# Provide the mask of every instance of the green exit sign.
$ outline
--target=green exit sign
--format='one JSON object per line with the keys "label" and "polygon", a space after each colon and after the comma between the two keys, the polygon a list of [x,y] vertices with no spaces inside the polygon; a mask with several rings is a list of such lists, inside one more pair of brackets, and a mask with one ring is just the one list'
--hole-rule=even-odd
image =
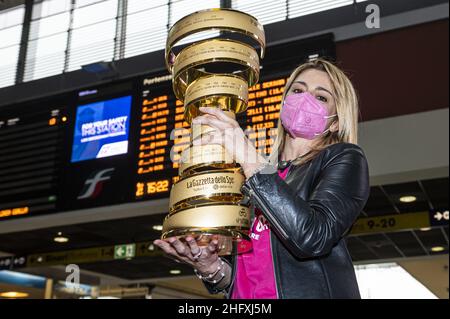
{"label": "green exit sign", "polygon": [[114,259],[121,259],[134,258],[136,253],[136,245],[134,244],[129,244],[127,245],[116,245],[114,248]]}

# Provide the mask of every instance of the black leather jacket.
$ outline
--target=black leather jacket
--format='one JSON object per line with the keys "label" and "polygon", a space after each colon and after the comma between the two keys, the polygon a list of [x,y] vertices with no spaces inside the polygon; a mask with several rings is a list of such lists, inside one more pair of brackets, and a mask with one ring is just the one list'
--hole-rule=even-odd
{"label": "black leather jacket", "polygon": [[[359,291],[351,258],[347,249],[344,237],[362,210],[369,196],[369,178],[367,161],[361,147],[347,143],[339,143],[327,147],[310,161],[302,165],[291,167],[284,181],[276,173],[270,174],[256,173],[245,182],[242,188],[243,193],[248,196],[252,204],[259,207],[271,226],[271,248],[274,261],[275,279],[279,298],[360,298]],[[229,255],[227,259],[233,268],[232,281],[224,290],[217,290],[212,284],[204,283],[210,293],[223,292],[228,299],[231,295],[235,276],[236,266],[235,257]]]}

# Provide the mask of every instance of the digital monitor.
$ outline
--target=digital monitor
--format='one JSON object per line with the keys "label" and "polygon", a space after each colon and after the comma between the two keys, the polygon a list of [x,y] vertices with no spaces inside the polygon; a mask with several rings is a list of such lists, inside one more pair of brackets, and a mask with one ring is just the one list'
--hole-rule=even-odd
{"label": "digital monitor", "polygon": [[77,106],[76,119],[74,131],[74,139],[72,149],[71,163],[92,159],[109,157],[122,154],[126,154],[128,150],[129,127],[132,96],[125,96],[123,97]]}

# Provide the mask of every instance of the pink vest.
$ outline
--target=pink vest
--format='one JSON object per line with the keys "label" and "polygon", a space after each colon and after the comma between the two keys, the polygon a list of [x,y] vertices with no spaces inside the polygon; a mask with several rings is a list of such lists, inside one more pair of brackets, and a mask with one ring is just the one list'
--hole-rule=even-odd
{"label": "pink vest", "polygon": [[[248,242],[242,242],[242,246],[238,245],[238,252],[246,250],[248,251],[237,256],[237,263],[236,276],[231,299],[278,299],[278,295],[275,280],[273,261],[271,252],[270,233],[270,227],[259,209],[255,207],[255,216],[250,235],[252,249],[248,250],[247,249]],[[278,173],[281,178],[285,180],[289,167]]]}

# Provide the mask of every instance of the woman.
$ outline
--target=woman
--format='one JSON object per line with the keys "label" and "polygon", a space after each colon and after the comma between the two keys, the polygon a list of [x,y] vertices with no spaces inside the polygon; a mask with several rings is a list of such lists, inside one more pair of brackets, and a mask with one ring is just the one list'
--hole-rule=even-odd
{"label": "woman", "polygon": [[[268,161],[259,155],[237,123],[217,108],[201,108],[204,115],[196,118],[193,123],[209,125],[217,129],[195,144],[221,144],[243,168],[246,178],[242,191],[250,199],[255,217],[251,234],[253,250],[231,257],[231,262],[217,255],[217,239],[212,240],[207,248],[199,248],[191,237],[186,238],[186,244],[175,238],[154,241],[166,253],[177,260],[191,265],[211,293],[223,292],[227,298],[238,299],[261,298],[360,298],[354,268],[343,237],[349,230],[366,203],[369,193],[369,182],[367,161],[363,152],[357,145],[358,104],[355,91],[349,79],[340,69],[326,60],[319,59],[299,66],[292,74],[285,87],[278,126],[278,135]],[[254,157],[257,161],[246,161]],[[229,146],[238,145],[233,149]]]}

